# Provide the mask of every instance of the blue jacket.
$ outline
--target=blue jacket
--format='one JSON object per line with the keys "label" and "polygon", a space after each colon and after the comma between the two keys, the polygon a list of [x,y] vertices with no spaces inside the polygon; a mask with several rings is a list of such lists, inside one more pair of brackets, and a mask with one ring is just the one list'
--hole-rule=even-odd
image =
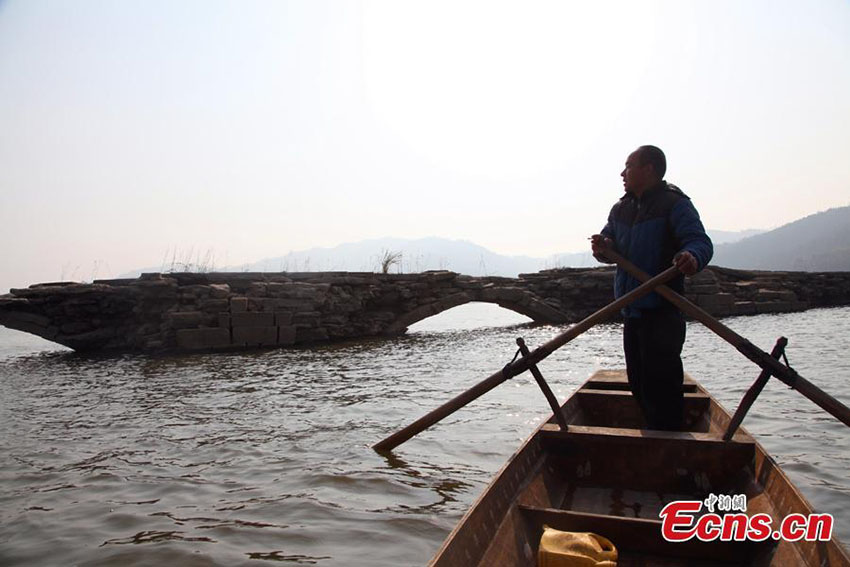
{"label": "blue jacket", "polygon": [[[671,266],[674,255],[680,251],[688,251],[695,257],[700,271],[707,265],[713,255],[713,246],[690,199],[676,186],[663,181],[649,189],[639,198],[628,192],[612,207],[607,223],[600,233],[613,240],[615,250],[653,277]],[[622,311],[625,317],[639,317],[641,310],[658,308],[670,304],[654,292],[632,303]],[[623,270],[618,268],[615,275],[615,297],[620,297],[639,286],[640,282]],[[684,287],[684,275],[670,281],[667,285],[681,294]]]}

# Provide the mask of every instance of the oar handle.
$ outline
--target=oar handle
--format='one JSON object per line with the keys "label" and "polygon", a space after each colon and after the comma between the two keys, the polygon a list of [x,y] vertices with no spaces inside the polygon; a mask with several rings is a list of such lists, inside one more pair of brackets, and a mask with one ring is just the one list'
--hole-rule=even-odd
{"label": "oar handle", "polygon": [[[699,321],[733,346],[746,357],[790,387],[794,388],[817,405],[850,427],[850,408],[825,392],[801,376],[797,372],[781,363],[743,337],[736,333],[706,312],[679,294],[665,286],[659,286],[655,291],[686,314]],[[649,275],[613,250],[604,251],[605,256],[614,262],[622,269],[641,281],[649,281]]]}
{"label": "oar handle", "polygon": [[672,267],[645,282],[637,288],[594,313],[528,354],[508,365],[501,370],[402,429],[374,445],[375,450],[381,452],[391,450],[510,378],[523,372],[544,359],[555,350],[578,336],[594,325],[607,320],[625,306],[651,292],[680,273],[676,267]]}

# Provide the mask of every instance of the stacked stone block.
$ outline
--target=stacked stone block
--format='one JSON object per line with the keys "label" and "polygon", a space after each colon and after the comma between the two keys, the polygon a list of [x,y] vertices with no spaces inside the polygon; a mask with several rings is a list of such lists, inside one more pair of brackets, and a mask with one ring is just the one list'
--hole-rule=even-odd
{"label": "stacked stone block", "polygon": [[[541,323],[562,323],[580,320],[612,300],[613,268],[547,270],[514,278],[464,276],[444,271],[402,275],[336,272],[312,273],[276,273],[146,274],[137,279],[103,280],[88,284],[71,283],[39,284],[0,297],[0,324],[29,332],[79,350],[165,351],[182,350],[196,351],[288,346],[313,342],[398,334],[417,321],[471,301],[491,302],[524,314]],[[715,316],[757,314],[850,304],[850,273],[754,272],[711,267],[686,281],[686,296]]]}

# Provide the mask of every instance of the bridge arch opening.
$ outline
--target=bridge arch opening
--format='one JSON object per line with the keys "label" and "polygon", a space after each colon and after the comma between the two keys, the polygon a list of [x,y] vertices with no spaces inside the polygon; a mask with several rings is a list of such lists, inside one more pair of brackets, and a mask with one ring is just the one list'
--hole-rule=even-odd
{"label": "bridge arch opening", "polygon": [[14,356],[38,354],[48,352],[71,352],[72,350],[68,347],[27,332],[10,328],[0,325],[0,344],[2,344],[2,348],[0,348],[0,357],[6,355],[10,355]]}
{"label": "bridge arch opening", "polygon": [[454,293],[423,304],[406,313],[398,315],[395,320],[383,331],[387,335],[394,335],[403,333],[416,323],[454,308],[471,303],[480,303],[493,304],[514,312],[538,323],[559,323],[566,322],[567,318],[564,314],[538,297],[515,287],[494,287],[488,286],[483,289]]}
{"label": "bridge arch opening", "polygon": [[504,327],[534,322],[531,318],[516,311],[502,307],[494,303],[473,301],[446,310],[418,321],[409,326],[407,333],[428,332],[441,332],[471,330],[483,328]]}

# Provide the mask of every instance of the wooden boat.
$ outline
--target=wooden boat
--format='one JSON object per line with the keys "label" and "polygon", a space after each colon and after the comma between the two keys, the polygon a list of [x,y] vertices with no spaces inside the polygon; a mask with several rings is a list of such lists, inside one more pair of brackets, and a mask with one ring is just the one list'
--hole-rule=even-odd
{"label": "wooden boat", "polygon": [[553,417],[543,424],[516,452],[446,540],[431,563],[432,567],[463,566],[514,567],[535,565],[544,524],[559,530],[596,533],[612,541],[619,553],[618,566],[686,566],[730,565],[783,566],[850,566],[850,556],[834,537],[829,541],[788,541],[771,537],[764,541],[703,541],[669,542],[662,537],[660,511],[671,501],[703,501],[711,495],[746,495],[746,515],[766,513],[773,519],[772,531],[790,514],[812,514],[812,508],[760,444],[740,428],[728,443],[721,440],[731,417],[696,381],[685,376],[685,430],[679,433],[647,430],[622,371],[600,371],[596,373],[561,406],[569,427],[563,432]]}

